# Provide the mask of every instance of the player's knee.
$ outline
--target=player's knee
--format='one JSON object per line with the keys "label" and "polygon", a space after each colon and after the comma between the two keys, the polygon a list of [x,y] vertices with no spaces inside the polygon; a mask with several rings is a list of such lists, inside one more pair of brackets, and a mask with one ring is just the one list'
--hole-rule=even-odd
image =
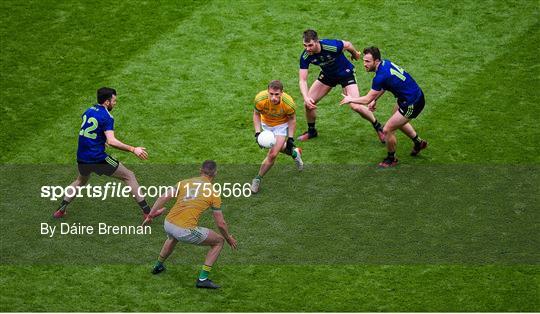
{"label": "player's knee", "polygon": [[134,172],[130,170],[127,170],[123,173],[122,178],[125,181],[130,181],[135,180],[135,176]]}
{"label": "player's knee", "polygon": [[223,247],[225,241],[223,237],[220,235],[218,235],[215,242],[215,246],[222,247]]}
{"label": "player's knee", "polygon": [[394,131],[393,127],[392,129],[388,124],[383,127],[383,131],[385,135],[389,135],[393,133]]}
{"label": "player's knee", "polygon": [[[307,104],[306,104],[304,104],[305,109],[308,111],[313,111],[317,109],[309,107],[308,106]],[[317,105],[317,103],[314,103],[314,105]]]}

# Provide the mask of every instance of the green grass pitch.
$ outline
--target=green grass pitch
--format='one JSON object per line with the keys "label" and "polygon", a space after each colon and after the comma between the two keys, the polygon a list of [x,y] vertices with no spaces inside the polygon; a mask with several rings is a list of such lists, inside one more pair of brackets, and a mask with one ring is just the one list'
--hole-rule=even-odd
{"label": "green grass pitch", "polygon": [[[0,182],[1,198],[0,311],[320,311],[539,311],[540,261],[540,167],[538,113],[540,100],[539,1],[273,1],[136,1],[113,3],[105,1],[0,1],[0,97],[1,127]],[[282,156],[264,179],[261,193],[250,198],[224,198],[225,216],[240,245],[236,253],[225,247],[210,276],[224,287],[218,291],[199,291],[193,286],[206,249],[178,244],[163,274],[152,276],[149,272],[164,239],[161,217],[154,222],[151,235],[40,236],[40,223],[60,224],[50,217],[58,203],[40,197],[41,185],[66,185],[76,176],[75,155],[81,113],[94,102],[95,89],[105,85],[118,89],[118,104],[114,112],[117,137],[124,142],[147,147],[151,159],[144,162],[127,153],[111,152],[134,170],[142,185],[166,185],[197,174],[197,166],[205,159],[215,159],[221,167],[217,182],[250,182],[265,154],[254,144],[251,117],[253,97],[272,79],[280,79],[298,105],[298,134],[306,128],[298,82],[298,59],[302,50],[301,35],[306,28],[315,28],[322,37],[349,40],[359,49],[369,45],[379,45],[384,56],[409,71],[425,92],[427,105],[413,126],[431,145],[417,158],[407,156],[412,144],[404,135],[398,134],[399,167],[384,172],[374,167],[386,154],[370,126],[347,107],[339,107],[340,93],[336,88],[319,105],[319,138],[300,145],[305,153],[306,171],[297,173],[291,160]],[[140,222],[140,214],[132,199],[99,200],[84,198],[71,203],[66,223],[134,225]],[[377,116],[384,122],[389,116],[394,99],[388,94],[379,101]],[[357,61],[357,79],[362,93],[369,89],[371,78]],[[210,215],[205,214],[200,224],[213,228]],[[104,184],[109,179],[93,177],[91,184]],[[319,71],[311,67],[310,83]]]}

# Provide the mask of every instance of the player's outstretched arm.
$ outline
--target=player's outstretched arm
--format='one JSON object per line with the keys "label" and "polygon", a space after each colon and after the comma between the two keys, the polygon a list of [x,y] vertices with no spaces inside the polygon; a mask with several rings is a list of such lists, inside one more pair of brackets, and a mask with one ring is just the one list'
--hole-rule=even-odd
{"label": "player's outstretched arm", "polygon": [[376,101],[384,92],[384,90],[378,91],[371,89],[368,93],[367,95],[360,97],[353,97],[343,94],[342,95],[344,98],[340,101],[340,105],[343,105],[349,103],[356,103],[364,105],[367,105],[374,101]]}
{"label": "player's outstretched arm", "polygon": [[237,242],[235,238],[230,234],[229,233],[227,224],[225,221],[223,214],[221,210],[214,210],[213,213],[213,217],[220,232],[223,236],[227,242],[233,249],[237,249]]}
{"label": "player's outstretched arm", "polygon": [[359,52],[356,49],[351,42],[347,41],[342,41],[343,43],[343,49],[347,51],[351,54],[351,59],[354,60],[360,60],[361,56]]}
{"label": "player's outstretched arm", "polygon": [[114,131],[110,130],[106,131],[105,130],[105,134],[107,139],[107,143],[110,147],[111,146],[120,150],[132,152],[134,154],[140,159],[144,160],[148,159],[148,153],[146,152],[146,148],[142,147],[136,147],[125,144],[116,138],[114,134]]}
{"label": "player's outstretched arm", "polygon": [[165,207],[166,203],[177,195],[177,189],[173,187],[169,187],[166,192],[165,195],[161,195],[156,201],[152,207],[151,211],[149,213],[143,223],[143,225],[146,225],[152,222],[152,219],[162,214],[166,209]]}

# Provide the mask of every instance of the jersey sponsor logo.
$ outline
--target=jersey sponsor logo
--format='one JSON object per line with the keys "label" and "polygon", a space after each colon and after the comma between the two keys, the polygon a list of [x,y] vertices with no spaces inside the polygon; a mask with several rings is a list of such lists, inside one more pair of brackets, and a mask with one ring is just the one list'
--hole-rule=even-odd
{"label": "jersey sponsor logo", "polygon": [[335,59],[330,59],[332,60],[328,60],[324,62],[321,62],[320,61],[319,66],[323,66],[330,65],[334,63]]}
{"label": "jersey sponsor logo", "polygon": [[322,43],[322,48],[329,51],[333,52],[337,52],[337,48],[338,47],[329,45],[323,44]]}

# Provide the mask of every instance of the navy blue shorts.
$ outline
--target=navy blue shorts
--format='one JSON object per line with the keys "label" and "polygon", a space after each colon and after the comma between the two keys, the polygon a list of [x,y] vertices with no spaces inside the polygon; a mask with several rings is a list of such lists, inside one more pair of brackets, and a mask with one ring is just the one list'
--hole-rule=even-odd
{"label": "navy blue shorts", "polygon": [[399,102],[398,100],[399,111],[405,118],[410,119],[416,118],[422,111],[424,108],[425,104],[425,100],[423,92],[422,93],[418,100],[413,104],[408,104],[405,102]]}
{"label": "navy blue shorts", "polygon": [[318,79],[320,82],[326,85],[331,87],[335,87],[339,83],[343,88],[349,85],[356,84],[356,79],[354,73],[352,73],[346,76],[342,77],[332,77],[327,75],[322,72],[319,73]]}
{"label": "navy blue shorts", "polygon": [[78,167],[79,173],[83,176],[89,176],[93,172],[99,175],[104,175],[111,176],[115,172],[119,165],[119,161],[114,158],[108,155],[103,161],[93,163],[89,163],[78,161]]}

